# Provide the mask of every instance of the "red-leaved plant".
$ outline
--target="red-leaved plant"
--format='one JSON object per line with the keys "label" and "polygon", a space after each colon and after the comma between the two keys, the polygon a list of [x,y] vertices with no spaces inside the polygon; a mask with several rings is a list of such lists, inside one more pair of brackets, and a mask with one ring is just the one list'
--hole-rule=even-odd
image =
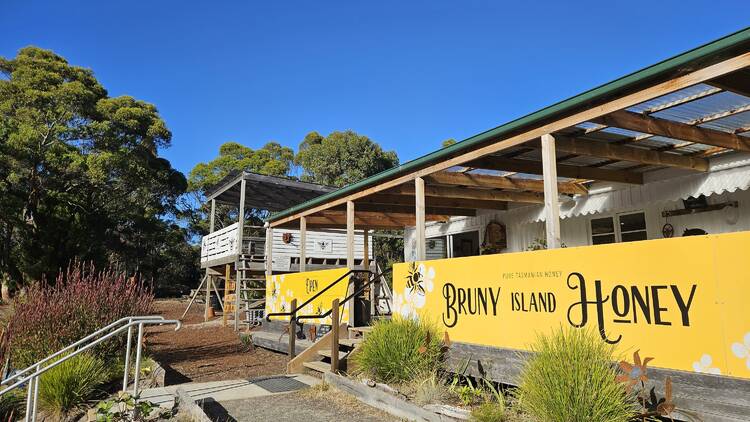
{"label": "red-leaved plant", "polygon": [[[10,346],[11,365],[16,368],[23,368],[47,356],[122,317],[136,315],[147,315],[151,312],[154,296],[151,288],[134,277],[108,269],[98,272],[92,264],[77,262],[71,262],[67,270],[59,274],[54,285],[43,281],[30,286],[26,295],[15,300],[13,313],[6,328]],[[93,352],[108,361],[124,352],[125,336],[121,334],[95,347]]]}

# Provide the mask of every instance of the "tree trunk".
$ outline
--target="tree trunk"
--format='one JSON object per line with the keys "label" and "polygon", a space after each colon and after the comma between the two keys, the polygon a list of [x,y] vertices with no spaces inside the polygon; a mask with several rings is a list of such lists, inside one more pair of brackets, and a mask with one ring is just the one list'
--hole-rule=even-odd
{"label": "tree trunk", "polygon": [[9,286],[7,278],[3,278],[2,281],[1,291],[3,304],[4,303],[8,303],[10,302],[12,298],[11,298]]}

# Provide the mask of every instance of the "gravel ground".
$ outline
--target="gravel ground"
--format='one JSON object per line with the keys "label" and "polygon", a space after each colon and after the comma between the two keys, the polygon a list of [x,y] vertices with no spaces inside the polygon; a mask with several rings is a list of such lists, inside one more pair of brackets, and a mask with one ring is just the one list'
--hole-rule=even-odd
{"label": "gravel ground", "polygon": [[[195,303],[183,322],[183,328],[176,332],[169,328],[157,328],[150,330],[146,340],[147,351],[166,369],[166,384],[170,385],[193,381],[198,382],[238,379],[247,379],[265,375],[283,374],[286,370],[287,356],[260,348],[248,350],[242,345],[237,334],[231,326],[223,327],[220,323],[200,328],[194,325],[203,322],[203,306]],[[155,313],[162,315],[168,319],[178,319],[187,305],[187,300],[158,300],[155,304]]]}

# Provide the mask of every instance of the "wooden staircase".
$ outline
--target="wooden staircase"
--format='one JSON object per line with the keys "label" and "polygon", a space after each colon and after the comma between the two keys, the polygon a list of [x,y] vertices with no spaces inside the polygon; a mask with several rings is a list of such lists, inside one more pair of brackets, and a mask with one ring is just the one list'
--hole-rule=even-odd
{"label": "wooden staircase", "polygon": [[338,366],[335,371],[344,370],[351,370],[353,366],[348,363],[354,355],[366,336],[373,328],[369,326],[359,327],[349,327],[345,324],[341,324],[340,331],[346,337],[338,339],[338,343],[337,347],[332,345],[333,337],[333,332],[329,332],[315,343],[309,348],[289,362],[287,368],[287,373],[299,373],[306,370],[315,373],[320,374],[332,371],[332,356],[333,350],[337,350],[338,354]]}

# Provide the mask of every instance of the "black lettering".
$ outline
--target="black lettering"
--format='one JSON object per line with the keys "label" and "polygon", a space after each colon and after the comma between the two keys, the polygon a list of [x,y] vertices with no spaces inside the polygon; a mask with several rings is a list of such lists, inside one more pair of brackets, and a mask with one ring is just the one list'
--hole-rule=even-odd
{"label": "black lettering", "polygon": [[633,309],[633,323],[638,323],[637,313],[637,309],[640,308],[642,314],[648,324],[651,324],[651,307],[649,297],[649,290],[646,286],[644,290],[645,294],[645,299],[637,286],[632,286],[631,289]]}
{"label": "black lettering", "polygon": [[458,292],[458,312],[461,313],[465,314],[467,313],[466,308],[466,292],[463,288],[459,288],[457,292]]}
{"label": "black lettering", "polygon": [[500,293],[501,289],[499,286],[497,289],[497,294],[493,296],[493,291],[491,288],[489,289],[491,304],[492,302],[493,314],[495,317],[497,314],[497,305],[500,297]]}
{"label": "black lettering", "polygon": [[671,322],[667,321],[662,321],[661,317],[661,313],[667,311],[667,308],[659,307],[659,290],[665,290],[669,287],[665,285],[659,285],[657,286],[651,286],[651,291],[654,309],[654,323],[658,325],[671,325]]}
{"label": "black lettering", "polygon": [[477,289],[477,302],[478,308],[481,308],[480,312],[483,312],[485,315],[488,314],[488,310],[487,299],[485,295],[485,289]]}
{"label": "black lettering", "polygon": [[551,313],[555,312],[556,308],[556,297],[553,293],[549,292],[548,295],[549,308],[549,312]]}
{"label": "black lettering", "polygon": [[446,309],[442,316],[443,323],[447,327],[453,327],[457,324],[458,318],[458,314],[455,308],[456,296],[456,290],[455,286],[451,283],[445,283],[442,290],[443,296],[445,300],[446,304]]}
{"label": "black lettering", "polygon": [[697,286],[698,285],[693,284],[686,304],[683,298],[677,285],[671,285],[672,290],[676,301],[681,313],[683,326],[690,326],[689,319],[689,310],[691,306]]}
{"label": "black lettering", "polygon": [[[621,318],[613,320],[614,322],[623,323],[629,323],[631,320],[624,318],[630,313],[630,298],[629,294],[627,290],[624,286],[618,285],[612,290],[612,305],[614,313]],[[622,297],[622,303],[621,302],[620,297]]]}

